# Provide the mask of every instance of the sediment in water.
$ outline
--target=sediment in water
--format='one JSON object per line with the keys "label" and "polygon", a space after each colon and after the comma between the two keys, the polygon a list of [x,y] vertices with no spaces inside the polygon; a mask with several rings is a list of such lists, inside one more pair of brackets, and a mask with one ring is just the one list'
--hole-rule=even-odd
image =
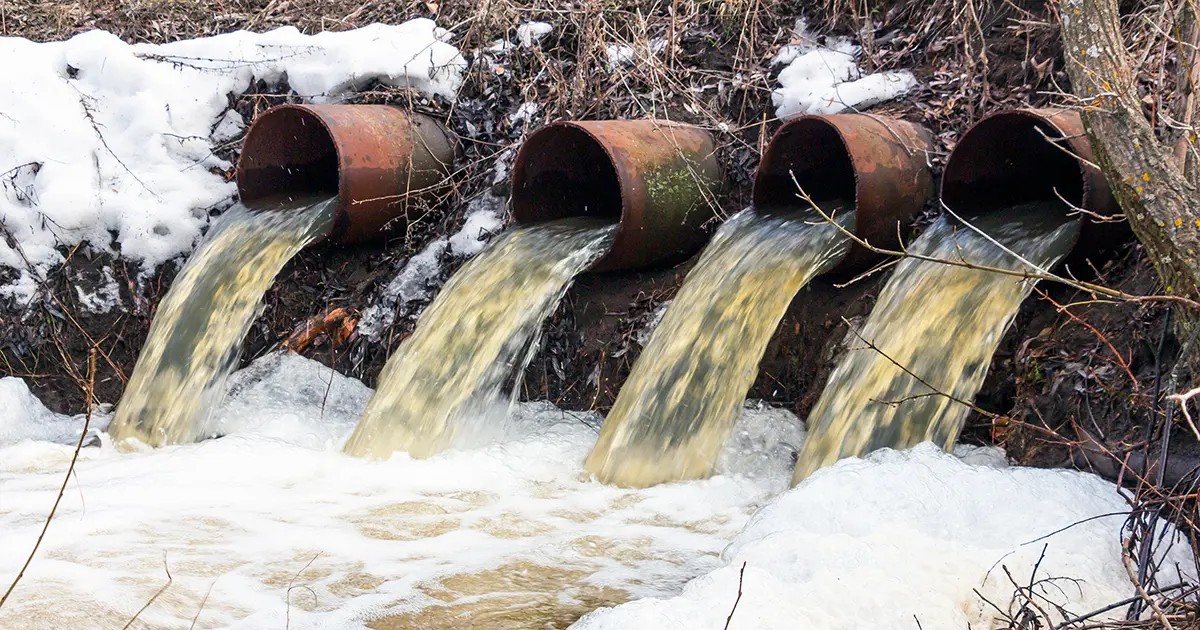
{"label": "sediment in water", "polygon": [[776,212],[748,209],[731,218],[718,230],[668,308],[622,388],[585,467],[603,481],[624,486],[643,487],[664,482],[709,476],[753,382],[767,345],[795,294],[813,277],[835,266],[847,253],[850,239],[842,229],[853,229],[853,214],[845,201],[823,204],[822,209],[842,225],[841,229],[813,210]]}
{"label": "sediment in water", "polygon": [[206,435],[206,420],[224,395],[226,379],[237,365],[243,339],[256,314],[260,300],[286,262],[312,240],[327,232],[333,221],[336,198],[314,197],[296,198],[278,197],[256,200],[252,208],[238,203],[221,216],[180,272],[158,308],[146,340],[108,431],[116,442],[132,438],[153,446],[194,441]]}
{"label": "sediment in water", "polygon": [[543,320],[552,313],[571,280],[611,247],[617,226],[597,219],[570,218],[514,228],[503,234],[455,274],[420,317],[415,330],[390,357],[380,376],[378,387],[344,449],[353,455],[385,459],[399,450],[416,457],[426,457],[454,445],[464,445],[494,429],[485,425],[502,420],[507,406],[501,391],[505,383],[521,373],[531,357]]}
{"label": "sediment in water", "polygon": [[1067,254],[1079,236],[1080,221],[1067,216],[1066,208],[1056,202],[1038,202],[964,218],[974,229],[945,214],[908,247],[909,257],[901,261],[881,293],[862,330],[851,330],[850,348],[832,373],[807,421],[809,436],[800,454],[793,482],[798,483],[816,470],[841,458],[861,455],[883,447],[906,448],[930,440],[948,449],[953,445],[1003,335],[1036,282],[1022,274],[1050,267]]}

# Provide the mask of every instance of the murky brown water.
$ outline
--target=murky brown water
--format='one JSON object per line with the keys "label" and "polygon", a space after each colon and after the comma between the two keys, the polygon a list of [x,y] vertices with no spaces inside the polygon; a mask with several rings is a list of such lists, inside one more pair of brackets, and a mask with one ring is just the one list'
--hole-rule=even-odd
{"label": "murky brown water", "polygon": [[[768,343],[794,296],[810,279],[837,264],[848,249],[849,238],[814,212],[764,213],[750,208],[723,224],[686,279],[633,368],[603,426],[598,442],[587,460],[587,469],[606,482],[641,488],[663,482],[708,477],[739,413]],[[852,225],[853,215],[845,211],[846,203],[824,207],[846,225]]]}
{"label": "murky brown water", "polygon": [[160,304],[137,362],[108,431],[116,441],[132,438],[153,446],[194,441],[205,436],[205,420],[224,396],[226,379],[238,363],[242,341],[257,312],[261,298],[283,266],[308,243],[327,231],[333,219],[336,198],[278,198],[256,202],[253,208],[238,204],[226,211],[185,264]]}
{"label": "murky brown water", "polygon": [[601,607],[618,605],[630,599],[630,593],[613,587],[588,584],[589,570],[535,564],[525,561],[516,561],[491,570],[453,575],[441,580],[439,584],[419,588],[422,593],[437,601],[416,612],[385,617],[368,623],[368,627],[378,630],[406,630],[412,628],[483,628],[500,630],[536,628],[555,629],[568,627],[582,616]]}
{"label": "murky brown water", "polygon": [[[794,480],[796,484],[818,469],[845,457],[858,456],[883,447],[906,448],[927,440],[951,448],[970,408],[952,399],[972,401],[984,379],[997,345],[1035,282],[987,270],[908,258],[900,263],[882,291],[870,315],[833,373],[808,419],[809,434],[801,452]],[[1067,254],[1078,237],[1079,221],[1069,218],[1058,204],[1030,204],[967,219],[971,224],[1029,262],[1045,269]],[[997,245],[948,216],[941,217],[910,246],[912,254],[966,264],[1014,270],[1028,269],[1027,265]]]}
{"label": "murky brown water", "polygon": [[609,248],[615,233],[615,225],[591,219],[566,219],[510,229],[457,272],[421,316],[414,331],[391,356],[380,375],[378,388],[344,450],[353,455],[385,459],[399,450],[421,458],[489,432],[487,424],[502,422],[506,403],[501,392],[505,382],[522,371],[545,318],[552,312],[572,279]]}

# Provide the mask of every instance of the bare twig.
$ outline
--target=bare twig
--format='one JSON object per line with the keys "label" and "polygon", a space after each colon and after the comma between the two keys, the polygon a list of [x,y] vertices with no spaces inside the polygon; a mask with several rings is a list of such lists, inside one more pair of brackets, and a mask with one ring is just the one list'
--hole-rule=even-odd
{"label": "bare twig", "polygon": [[744,574],[747,563],[743,562],[739,572],[739,578],[737,596],[725,623],[724,630],[728,630],[735,612],[743,593],[743,586]]}
{"label": "bare twig", "polygon": [[173,578],[170,572],[167,562],[166,554],[164,552],[164,567],[167,577],[167,581],[134,615],[125,625],[122,630],[128,630],[140,616],[147,609],[162,595],[173,582]]}

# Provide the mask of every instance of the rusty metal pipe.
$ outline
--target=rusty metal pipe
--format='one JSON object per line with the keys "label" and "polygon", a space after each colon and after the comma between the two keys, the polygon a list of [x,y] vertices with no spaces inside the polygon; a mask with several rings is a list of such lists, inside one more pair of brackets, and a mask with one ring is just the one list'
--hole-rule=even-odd
{"label": "rusty metal pipe", "polygon": [[336,193],[339,201],[333,226],[325,239],[339,243],[353,243],[369,240],[379,235],[384,226],[435,200],[447,182],[454,155],[454,144],[445,129],[431,118],[385,105],[281,105],[258,115],[246,136],[237,168],[237,184],[242,201],[249,202],[274,195],[294,193]]}
{"label": "rusty metal pipe", "polygon": [[[835,200],[853,201],[856,211],[855,234],[875,247],[890,248],[897,244],[900,227],[920,212],[935,190],[927,159],[933,143],[932,134],[921,125],[880,116],[859,114],[804,115],[786,123],[774,135],[763,155],[754,185],[753,200],[756,207],[764,211],[806,208],[807,202],[797,197],[797,185],[817,203]],[[865,269],[881,256],[856,243],[832,272],[842,274]]]}
{"label": "rusty metal pipe", "polygon": [[620,222],[612,248],[593,265],[591,270],[621,270],[673,264],[685,259],[699,249],[707,238],[705,227],[719,213],[715,195],[722,181],[711,134],[697,127],[661,120],[563,122],[553,123],[530,135],[517,155],[512,176],[512,211],[516,223],[532,223],[574,216],[608,217]]}
{"label": "rusty metal pipe", "polygon": [[[981,120],[964,133],[948,159],[941,183],[941,197],[944,204],[957,213],[980,213],[1027,202],[1060,200],[1102,216],[1118,215],[1120,211],[1103,174],[1094,165],[1093,152],[1079,114],[1075,111],[1044,109],[1017,109],[993,114]],[[1084,220],[1079,241],[1086,246],[1080,250],[1092,250],[1119,241],[1127,224]]]}

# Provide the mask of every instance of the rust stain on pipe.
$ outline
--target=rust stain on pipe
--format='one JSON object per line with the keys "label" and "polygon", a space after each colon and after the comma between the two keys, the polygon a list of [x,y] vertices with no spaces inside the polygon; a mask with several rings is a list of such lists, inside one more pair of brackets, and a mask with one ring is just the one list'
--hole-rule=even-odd
{"label": "rust stain on pipe", "polygon": [[[753,197],[755,206],[763,210],[802,208],[808,203],[797,197],[797,184],[817,202],[841,199],[854,201],[856,209],[855,234],[875,247],[890,248],[896,246],[900,227],[921,211],[935,190],[927,159],[933,143],[932,134],[922,126],[905,121],[867,114],[805,115],[787,122],[776,132],[764,153],[754,184]],[[866,268],[881,256],[856,243],[833,273],[845,274]]]}
{"label": "rust stain on pipe", "polygon": [[[981,120],[964,133],[949,157],[942,180],[941,193],[942,201],[955,212],[983,212],[1028,201],[1061,199],[1072,205],[1102,216],[1118,215],[1120,211],[1102,172],[1094,166],[1094,155],[1079,114],[1075,111],[1047,109],[1017,109],[993,114]],[[1085,220],[1079,239],[1086,251],[1121,240],[1128,224]]]}
{"label": "rust stain on pipe", "polygon": [[411,209],[434,201],[447,182],[454,155],[453,141],[443,127],[431,118],[385,105],[281,105],[258,115],[245,138],[237,169],[238,190],[244,202],[283,193],[337,193],[339,202],[334,224],[326,239],[339,243],[353,243],[373,239],[391,221],[406,218]]}
{"label": "rust stain on pipe", "polygon": [[657,119],[630,121],[565,121],[553,123],[530,135],[518,153],[513,170],[511,207],[517,223],[531,223],[573,216],[609,217],[620,222],[611,250],[593,265],[592,270],[634,269],[680,262],[698,250],[708,238],[704,227],[719,214],[715,196],[722,181],[711,134],[697,127]]}

